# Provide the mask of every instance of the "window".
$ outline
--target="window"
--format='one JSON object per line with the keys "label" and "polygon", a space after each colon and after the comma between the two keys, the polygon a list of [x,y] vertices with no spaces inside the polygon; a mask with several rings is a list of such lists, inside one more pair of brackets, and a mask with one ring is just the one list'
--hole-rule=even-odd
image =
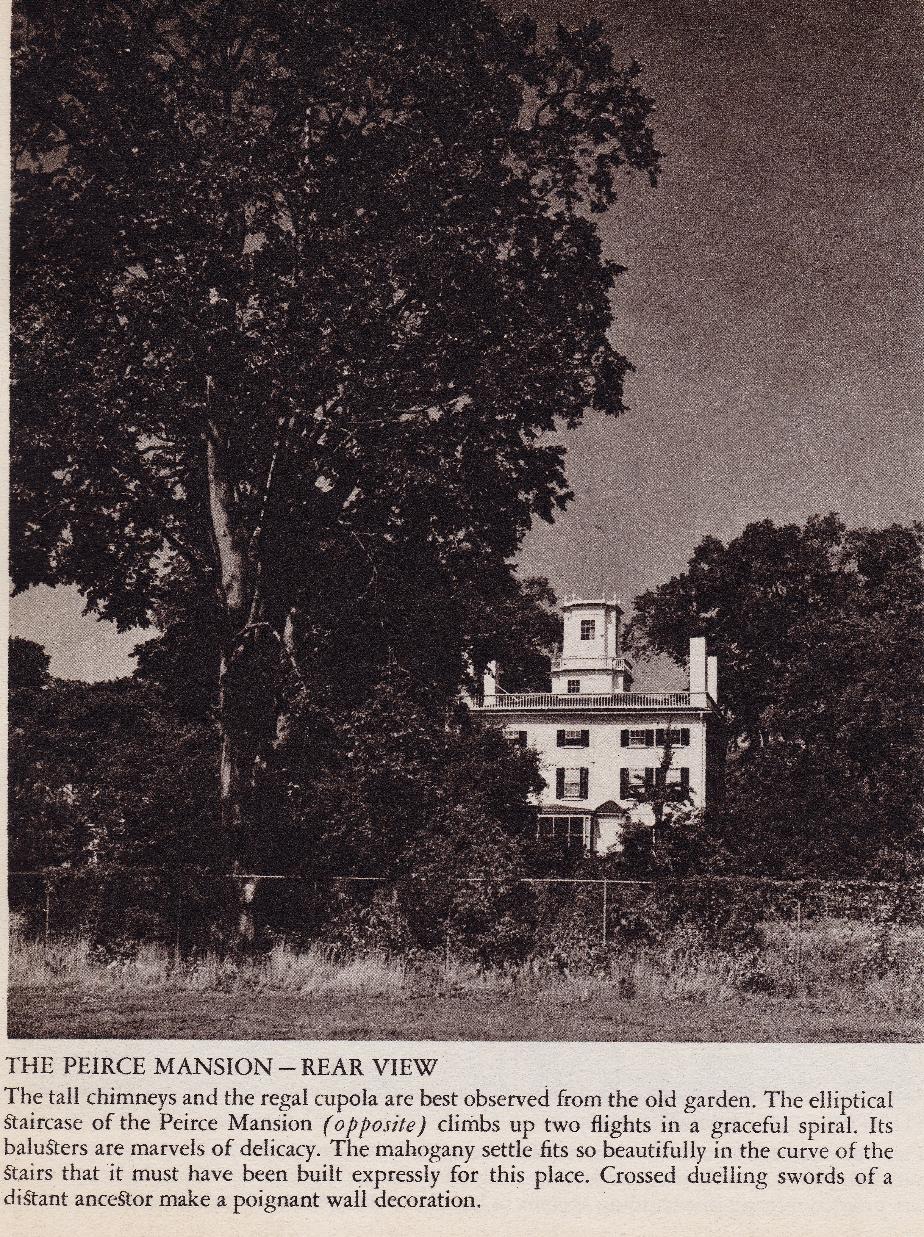
{"label": "window", "polygon": [[537,840],[552,840],[561,842],[567,847],[583,847],[584,841],[584,816],[541,816],[537,823]]}
{"label": "window", "polygon": [[557,732],[557,747],[568,747],[585,748],[589,746],[589,730],[585,729],[559,729]]}
{"label": "window", "polygon": [[507,738],[516,745],[525,748],[527,745],[527,731],[523,730],[507,730]]}
{"label": "window", "polygon": [[583,800],[588,797],[589,783],[589,772],[587,768],[558,768],[556,772],[556,797],[562,800]]}
{"label": "window", "polygon": [[580,640],[592,640],[595,635],[595,620],[581,620],[580,625]]}
{"label": "window", "polygon": [[580,679],[567,679],[567,694],[580,694]]}
{"label": "window", "polygon": [[672,730],[656,729],[655,734],[655,742],[657,746],[662,747],[667,743],[674,747],[681,746],[689,746],[690,740],[690,732],[689,728],[681,728]]}
{"label": "window", "polygon": [[655,787],[662,788],[666,785],[688,787],[689,783],[689,768],[672,768],[665,770],[658,767],[645,769],[645,783],[647,790]]}
{"label": "window", "polygon": [[655,733],[654,729],[624,729],[621,733],[621,743],[622,747],[637,748],[653,747],[655,744]]}
{"label": "window", "polygon": [[643,769],[620,768],[620,799],[633,797],[643,790],[649,794],[656,788],[662,788],[666,786],[678,786],[685,790],[689,789],[689,767],[671,767],[668,771],[656,766]]}
{"label": "window", "polygon": [[621,768],[620,773],[620,799],[633,798],[638,792],[649,789],[649,782],[647,776],[648,770]]}
{"label": "window", "polygon": [[663,728],[652,728],[650,729],[624,729],[621,733],[621,746],[631,748],[663,747],[667,742],[673,747],[689,746],[690,740],[690,728],[682,728],[671,730]]}

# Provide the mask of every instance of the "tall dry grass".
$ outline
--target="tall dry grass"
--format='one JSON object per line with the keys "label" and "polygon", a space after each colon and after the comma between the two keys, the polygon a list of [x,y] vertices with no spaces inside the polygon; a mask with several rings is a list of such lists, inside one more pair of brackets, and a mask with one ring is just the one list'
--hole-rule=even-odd
{"label": "tall dry grass", "polygon": [[868,1010],[914,1018],[924,1015],[924,926],[828,919],[810,921],[799,934],[791,924],[768,924],[760,950],[736,953],[707,946],[697,932],[681,929],[656,945],[611,948],[593,968],[573,969],[540,956],[515,967],[484,969],[453,956],[414,961],[372,951],[345,961],[319,946],[296,951],[282,944],[263,956],[235,961],[212,955],[180,960],[161,945],[141,945],[134,956],[106,963],[99,961],[85,938],[31,939],[12,924],[9,983],[24,992],[68,988],[87,994],[150,993],[237,993],[245,1000],[261,993],[304,994],[333,1001],[338,998],[399,999],[431,995],[498,994],[548,1006],[618,999],[729,1001],[759,995],[796,1002],[822,1002],[830,1009]]}

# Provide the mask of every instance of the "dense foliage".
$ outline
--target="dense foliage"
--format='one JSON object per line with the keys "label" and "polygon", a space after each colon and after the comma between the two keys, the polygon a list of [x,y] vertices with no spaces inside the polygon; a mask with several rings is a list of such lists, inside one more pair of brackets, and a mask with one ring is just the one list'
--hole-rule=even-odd
{"label": "dense foliage", "polygon": [[836,875],[899,877],[920,868],[924,819],[924,756],[918,733],[924,705],[924,569],[921,562],[922,530],[894,525],[881,530],[848,530],[834,515],[814,518],[803,527],[753,523],[726,546],[712,537],[701,542],[686,572],[638,598],[633,633],[642,650],[665,652],[681,661],[689,634],[703,634],[720,661],[720,699],[730,734],[725,798],[709,818],[724,848],[747,871],[783,876]]}
{"label": "dense foliage", "polygon": [[[365,943],[426,950],[441,945],[447,935],[484,956],[523,952],[531,941],[517,881],[532,869],[535,814],[526,799],[539,785],[534,756],[511,744],[495,729],[478,727],[465,707],[448,701],[443,692],[423,693],[395,664],[364,707],[326,712],[316,706],[294,713],[289,741],[263,778],[254,851],[257,871],[288,878],[257,883],[255,905],[262,941],[327,937],[345,946]],[[40,918],[46,892],[52,897],[54,928],[79,927],[110,947],[123,941],[157,938],[189,948],[223,944],[219,909],[227,890],[227,867],[216,824],[219,734],[193,683],[185,702],[173,672],[160,685],[155,672],[165,662],[156,650],[134,678],[92,685],[49,677],[46,655],[33,643],[16,639],[11,644],[10,863],[14,906]]]}
{"label": "dense foliage", "polygon": [[47,659],[33,642],[13,639],[10,649],[9,746],[9,860],[12,905],[39,913],[49,880],[55,911],[55,927],[88,926],[100,937],[162,936],[173,931],[176,915],[213,917],[222,893],[216,882],[222,867],[216,816],[217,801],[218,741],[214,727],[178,716],[158,688],[128,679],[92,684],[59,680],[34,669]]}
{"label": "dense foliage", "polygon": [[635,65],[622,69],[594,29],[539,40],[529,20],[506,20],[484,1],[354,0],[205,0],[201,3],[25,0],[17,7],[13,64],[13,565],[16,584],[75,582],[97,612],[120,623],[195,628],[202,641],[195,680],[215,674],[221,742],[222,823],[230,864],[247,869],[258,849],[257,781],[289,734],[290,714],[340,691],[360,705],[393,660],[409,674],[460,680],[478,601],[513,595],[510,559],[531,519],[550,516],[568,497],[562,454],[547,432],[579,421],[586,407],[619,414],[626,363],[610,342],[615,266],[603,258],[593,216],[616,200],[618,179],[633,168],[652,178],[658,163]]}
{"label": "dense foliage", "polygon": [[[640,599],[635,640],[679,654],[688,630],[703,630],[721,660],[721,698],[729,739],[724,793],[702,817],[667,776],[642,792],[658,819],[656,830],[627,825],[624,850],[603,862],[535,846],[535,817],[526,800],[539,783],[534,758],[491,727],[479,728],[454,699],[451,677],[411,672],[394,656],[370,690],[363,667],[344,663],[342,684],[315,693],[292,711],[286,741],[271,751],[252,810],[260,821],[253,852],[257,870],[293,878],[258,888],[257,899],[269,938],[327,938],[346,948],[372,943],[407,949],[465,948],[480,957],[521,956],[541,940],[567,951],[572,934],[595,933],[597,893],[575,900],[572,889],[523,886],[523,877],[559,873],[659,882],[658,902],[621,916],[616,931],[648,937],[683,921],[745,941],[769,894],[756,878],[894,880],[921,873],[921,751],[914,739],[922,702],[920,532],[897,527],[850,532],[830,517],[797,529],[759,525],[720,552],[709,543],[707,569],[700,548],[687,575]],[[145,646],[134,679],[93,685],[55,681],[40,647],[14,640],[11,651],[11,868],[82,873],[80,915],[102,936],[123,932],[171,936],[181,884],[185,942],[204,941],[225,867],[215,825],[218,744],[213,677],[199,674],[193,630],[176,628]],[[547,585],[536,581],[500,610],[523,672],[546,673],[545,650],[555,624]],[[754,675],[758,663],[772,679],[772,690]],[[760,618],[762,607],[775,613],[770,628]]]}

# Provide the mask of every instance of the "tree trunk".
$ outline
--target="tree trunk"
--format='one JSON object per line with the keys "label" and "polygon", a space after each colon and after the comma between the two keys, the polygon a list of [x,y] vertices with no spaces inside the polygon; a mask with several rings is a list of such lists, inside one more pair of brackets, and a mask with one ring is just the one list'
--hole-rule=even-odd
{"label": "tree trunk", "polygon": [[221,681],[219,715],[219,725],[221,737],[220,786],[220,820],[228,873],[232,882],[234,893],[228,916],[228,933],[235,947],[247,949],[253,945],[256,934],[253,902],[255,893],[250,852],[248,823],[245,810],[246,793],[252,773],[252,757],[234,721],[229,722],[231,706],[227,696],[227,664],[223,656],[220,671]]}
{"label": "tree trunk", "polygon": [[[277,715],[273,748],[278,749],[284,746],[290,734],[292,712],[289,703],[281,703]],[[282,648],[292,668],[297,671],[295,648],[294,619],[294,612],[290,611],[286,616],[281,641]],[[301,679],[299,674],[299,683]]]}
{"label": "tree trunk", "polygon": [[255,883],[252,878],[250,832],[245,807],[247,793],[253,774],[253,754],[243,732],[245,701],[237,700],[232,667],[253,602],[248,585],[252,574],[241,536],[235,525],[235,492],[225,467],[219,435],[214,425],[210,425],[206,439],[208,493],[213,539],[225,613],[225,635],[220,667],[219,724],[221,740],[220,789],[220,821],[229,875],[236,891],[229,915],[229,931],[233,944],[241,950],[253,945],[256,933],[254,910]]}

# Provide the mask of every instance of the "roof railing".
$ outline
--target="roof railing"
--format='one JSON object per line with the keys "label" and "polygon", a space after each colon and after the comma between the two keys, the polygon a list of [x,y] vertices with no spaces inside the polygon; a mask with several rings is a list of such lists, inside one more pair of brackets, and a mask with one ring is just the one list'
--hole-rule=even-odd
{"label": "roof railing", "polygon": [[637,693],[499,693],[481,698],[474,703],[477,709],[513,711],[536,709],[550,710],[571,710],[622,709],[629,710],[675,708],[714,708],[715,704],[707,693],[674,692],[657,694]]}

